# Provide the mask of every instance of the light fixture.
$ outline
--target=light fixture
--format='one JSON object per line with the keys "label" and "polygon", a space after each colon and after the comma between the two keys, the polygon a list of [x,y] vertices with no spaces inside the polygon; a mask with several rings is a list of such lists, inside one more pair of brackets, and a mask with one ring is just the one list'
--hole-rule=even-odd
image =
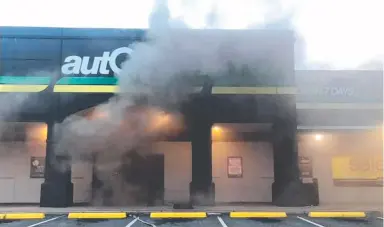
{"label": "light fixture", "polygon": [[315,140],[317,141],[321,141],[322,140],[324,136],[321,134],[315,134]]}
{"label": "light fixture", "polygon": [[44,123],[30,123],[28,129],[28,135],[29,139],[38,141],[45,142],[47,138],[47,131],[48,129],[46,124]]}
{"label": "light fixture", "polygon": [[213,126],[212,129],[213,132],[217,133],[221,132],[221,128],[218,126]]}
{"label": "light fixture", "polygon": [[222,127],[215,125],[213,127],[212,125],[211,132],[212,133],[211,136],[212,140],[217,141],[219,141],[223,139],[223,135],[222,131],[223,131]]}

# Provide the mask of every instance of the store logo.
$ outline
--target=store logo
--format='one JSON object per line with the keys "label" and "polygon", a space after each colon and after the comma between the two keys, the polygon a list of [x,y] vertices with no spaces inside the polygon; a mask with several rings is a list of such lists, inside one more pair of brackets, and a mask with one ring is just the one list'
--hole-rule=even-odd
{"label": "store logo", "polygon": [[89,56],[85,56],[81,57],[75,55],[66,57],[62,66],[61,70],[64,75],[108,75],[112,72],[116,74],[120,74],[121,68],[117,64],[117,60],[119,56],[123,55],[127,58],[129,58],[133,51],[131,48],[125,47],[121,47],[111,52],[107,51],[103,52],[102,56],[93,57]]}
{"label": "store logo", "polygon": [[351,171],[360,172],[382,172],[383,168],[383,160],[380,158],[364,158],[360,157],[358,158],[351,158],[349,163],[349,167]]}
{"label": "store logo", "polygon": [[354,94],[354,90],[353,88],[345,87],[324,87],[323,90],[323,94],[327,95],[336,96],[353,96]]}
{"label": "store logo", "polygon": [[355,89],[350,87],[337,87],[329,86],[317,88],[315,88],[308,86],[310,87],[304,87],[299,89],[299,93],[303,95],[318,95],[323,96],[342,97],[351,97],[356,95]]}

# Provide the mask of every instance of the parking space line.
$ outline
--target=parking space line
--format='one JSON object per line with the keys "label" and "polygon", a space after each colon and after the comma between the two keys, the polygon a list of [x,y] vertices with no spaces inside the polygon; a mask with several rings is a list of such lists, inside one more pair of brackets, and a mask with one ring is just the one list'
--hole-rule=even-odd
{"label": "parking space line", "polygon": [[297,218],[303,221],[311,224],[318,227],[326,227],[324,226],[319,224],[306,219],[301,217],[297,216]]}
{"label": "parking space line", "polygon": [[135,219],[128,223],[125,227],[130,227],[140,218],[136,217]]}
{"label": "parking space line", "polygon": [[138,221],[144,224],[152,227],[156,227],[156,225],[152,223],[147,222],[143,220],[138,217]]}
{"label": "parking space line", "polygon": [[228,227],[221,217],[219,216],[217,216],[218,221],[219,221],[222,226],[223,227]]}
{"label": "parking space line", "polygon": [[34,227],[48,222],[53,221],[64,216],[65,215],[60,215],[62,216],[59,216],[46,220],[40,222],[27,226],[28,227]]}

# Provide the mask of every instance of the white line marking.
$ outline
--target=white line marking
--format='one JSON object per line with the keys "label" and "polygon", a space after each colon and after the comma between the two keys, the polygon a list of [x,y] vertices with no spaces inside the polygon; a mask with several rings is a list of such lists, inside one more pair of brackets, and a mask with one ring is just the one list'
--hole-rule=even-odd
{"label": "white line marking", "polygon": [[376,217],[379,219],[384,220],[384,218],[382,217]]}
{"label": "white line marking", "polygon": [[126,227],[131,227],[139,218],[138,217],[136,218],[127,224]]}
{"label": "white line marking", "polygon": [[142,223],[152,227],[156,227],[155,224],[150,223],[143,220],[138,217],[138,221],[140,221]]}
{"label": "white line marking", "polygon": [[65,215],[60,215],[62,216],[59,216],[46,220],[40,222],[27,226],[28,227],[32,227],[40,225],[48,222],[53,221],[64,216]]}
{"label": "white line marking", "polygon": [[217,216],[218,221],[219,221],[222,226],[223,227],[228,227],[221,217],[219,216]]}
{"label": "white line marking", "polygon": [[326,227],[322,225],[321,225],[306,219],[301,217],[297,216],[297,218],[303,221],[311,224],[318,227]]}

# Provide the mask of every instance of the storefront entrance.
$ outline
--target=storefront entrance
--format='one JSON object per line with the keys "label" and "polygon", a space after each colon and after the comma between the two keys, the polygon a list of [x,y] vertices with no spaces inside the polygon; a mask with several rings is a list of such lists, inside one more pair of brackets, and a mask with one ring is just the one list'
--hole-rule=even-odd
{"label": "storefront entrance", "polygon": [[216,191],[215,196],[215,204],[247,204],[272,203],[272,185],[274,181],[273,158],[273,152],[272,145],[267,142],[248,142],[244,141],[230,142],[218,142],[214,141],[212,145],[213,165],[212,163],[213,173],[213,179]]}
{"label": "storefront entrance", "polygon": [[[104,172],[94,171],[93,188],[93,197],[92,202],[101,205],[134,205],[147,206],[162,205],[164,202],[164,155],[158,154],[141,155],[136,152],[128,152],[123,155],[122,154],[120,163],[113,168],[104,169]],[[99,165],[95,162],[95,168]],[[101,175],[103,179],[100,179]]]}

